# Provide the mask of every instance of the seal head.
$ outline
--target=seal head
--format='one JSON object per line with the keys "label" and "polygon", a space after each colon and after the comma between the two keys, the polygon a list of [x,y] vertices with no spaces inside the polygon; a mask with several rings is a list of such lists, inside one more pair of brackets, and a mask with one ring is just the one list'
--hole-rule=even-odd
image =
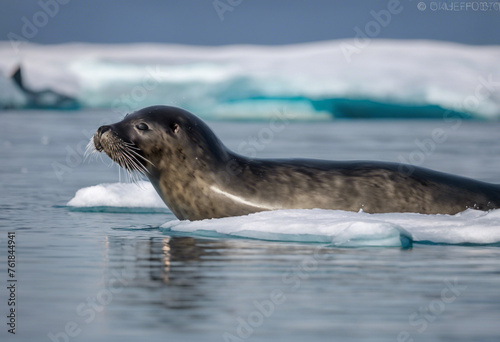
{"label": "seal head", "polygon": [[220,210],[215,209],[218,203],[212,202],[212,198],[204,197],[214,183],[225,183],[220,179],[228,176],[216,170],[223,169],[231,157],[222,143],[202,120],[190,113],[180,108],[164,106],[152,106],[128,115],[120,122],[110,125],[99,127],[93,138],[93,144],[98,152],[104,151],[110,158],[128,171],[137,171],[146,175],[167,205],[179,219],[201,219],[210,216],[218,217],[224,216]]}

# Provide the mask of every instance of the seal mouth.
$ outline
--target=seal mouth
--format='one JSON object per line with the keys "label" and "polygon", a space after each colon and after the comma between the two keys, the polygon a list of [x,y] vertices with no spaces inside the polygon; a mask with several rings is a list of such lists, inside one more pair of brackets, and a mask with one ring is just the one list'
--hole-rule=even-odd
{"label": "seal mouth", "polygon": [[148,174],[147,164],[154,166],[154,164],[144,156],[141,150],[132,142],[126,141],[120,137],[112,130],[110,126],[101,126],[91,139],[87,147],[86,154],[92,154],[104,151],[111,159],[127,171],[131,175],[133,180],[137,179],[133,175],[134,171],[143,174]]}

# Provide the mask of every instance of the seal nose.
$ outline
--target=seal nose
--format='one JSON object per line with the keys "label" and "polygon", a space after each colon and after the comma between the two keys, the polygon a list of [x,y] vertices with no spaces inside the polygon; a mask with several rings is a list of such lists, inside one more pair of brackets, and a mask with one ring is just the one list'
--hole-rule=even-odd
{"label": "seal nose", "polygon": [[98,128],[97,132],[99,136],[100,136],[106,132],[107,131],[111,129],[111,127],[107,125],[103,126],[102,126]]}
{"label": "seal nose", "polygon": [[111,126],[106,125],[98,128],[96,133],[93,138],[95,149],[100,152],[103,150],[100,140],[103,134],[111,129]]}

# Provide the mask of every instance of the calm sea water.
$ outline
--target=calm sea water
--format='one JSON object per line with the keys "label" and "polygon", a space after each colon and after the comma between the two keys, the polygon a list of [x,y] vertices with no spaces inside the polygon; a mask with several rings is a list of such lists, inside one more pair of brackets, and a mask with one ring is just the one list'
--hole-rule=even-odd
{"label": "calm sea water", "polygon": [[[429,245],[414,245],[412,249],[388,248],[324,248],[317,244],[274,242],[245,239],[214,239],[160,232],[158,226],[175,217],[170,213],[99,213],[70,211],[65,205],[78,189],[96,184],[118,182],[118,170],[98,161],[83,163],[82,152],[90,134],[103,123],[101,118],[118,119],[104,112],[1,112],[0,117],[0,220],[1,290],[0,311],[3,317],[0,336],[20,341],[305,341],[498,341],[500,337],[500,249],[496,247]],[[435,121],[342,121],[322,123],[289,123],[271,131],[269,122],[253,123],[217,122],[209,123],[229,148],[263,157],[300,157],[332,159],[408,160],[434,169],[500,183],[500,123]],[[16,231],[16,324],[16,337],[7,333],[7,231]],[[252,140],[256,135],[258,144],[254,150],[247,148]],[[432,141],[438,135],[447,137]]]}

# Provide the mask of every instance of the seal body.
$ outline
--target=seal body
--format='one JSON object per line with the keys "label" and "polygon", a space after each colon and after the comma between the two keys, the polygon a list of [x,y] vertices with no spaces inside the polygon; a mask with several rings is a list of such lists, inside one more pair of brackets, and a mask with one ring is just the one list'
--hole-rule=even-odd
{"label": "seal body", "polygon": [[193,114],[178,108],[166,106],[153,106],[132,113],[116,124],[100,127],[93,138],[93,144],[98,151],[103,151],[115,161],[128,170],[142,172],[147,176],[165,203],[179,219],[195,220],[243,215],[264,210],[317,208],[356,211],[362,210],[369,213],[410,212],[429,214],[454,214],[470,208],[485,210],[500,208],[500,186],[412,166],[409,174],[401,164],[363,161],[332,161],[297,159],[254,159],[241,156],[227,149],[204,122]]}

